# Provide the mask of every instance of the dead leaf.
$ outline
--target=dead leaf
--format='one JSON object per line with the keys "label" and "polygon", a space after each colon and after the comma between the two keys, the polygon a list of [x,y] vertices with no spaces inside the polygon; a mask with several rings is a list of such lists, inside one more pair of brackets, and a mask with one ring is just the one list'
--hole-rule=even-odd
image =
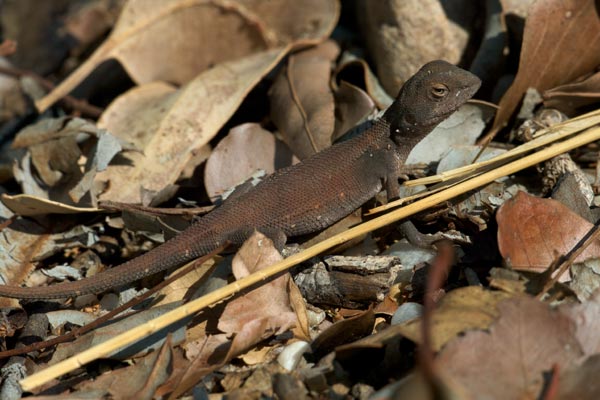
{"label": "dead leaf", "polygon": [[329,84],[332,66],[339,53],[339,47],[335,42],[330,40],[314,48],[291,55],[288,59],[287,65],[281,70],[271,88],[269,94],[271,109],[271,117],[287,144],[299,158],[303,159],[330,146],[335,123],[334,114],[334,99]]}
{"label": "dead leaf", "polygon": [[231,345],[231,341],[228,339],[226,334],[221,334],[217,335],[211,335],[197,342],[192,349],[193,352],[185,355],[193,361],[188,364],[187,368],[182,368],[176,372],[172,378],[173,382],[172,387],[175,388],[168,399],[178,399],[184,393],[195,385],[207,374],[223,365],[227,360],[227,351]]}
{"label": "dead leaf", "polygon": [[[244,334],[255,333],[247,343],[256,342],[268,336],[281,333],[296,325],[297,318],[291,306],[288,292],[289,274],[284,274],[263,284],[258,288],[229,302],[219,320],[218,327],[223,333],[236,334],[236,338]],[[259,232],[255,232],[244,244],[237,253],[232,264],[232,269],[236,279],[240,279],[283,259],[270,240]],[[265,321],[266,323],[252,321]],[[260,331],[255,329],[265,329]]]}
{"label": "dead leaf", "polygon": [[532,87],[541,92],[572,81],[576,78],[592,71],[600,62],[600,23],[595,0],[547,0],[534,2],[528,11],[519,63],[518,72],[512,85],[501,99],[492,130],[497,131],[505,125],[517,107],[527,89]]}
{"label": "dead leaf", "polygon": [[288,49],[281,48],[256,54],[247,58],[218,65],[202,74],[176,92],[163,84],[151,84],[138,87],[117,98],[101,117],[98,125],[104,127],[116,136],[131,139],[131,128],[135,126],[134,132],[148,132],[136,144],[143,144],[143,154],[130,152],[125,155],[127,162],[120,165],[112,165],[104,172],[98,175],[97,180],[108,182],[109,189],[100,195],[100,199],[120,202],[149,204],[159,192],[175,182],[193,154],[210,140],[237,109],[246,95],[262,77],[272,69],[286,53]]}
{"label": "dead leaf", "polygon": [[600,340],[598,333],[600,330],[600,320],[597,315],[600,315],[600,290],[596,290],[589,298],[588,300],[580,304],[565,305],[559,308],[560,312],[567,316],[572,320],[575,327],[575,336],[585,356],[588,357],[600,353]]}
{"label": "dead leaf", "polygon": [[[184,276],[174,281],[160,291],[161,296],[159,301],[154,303],[155,306],[166,304],[182,300],[191,288],[197,287],[208,280],[216,267],[216,262],[215,258],[211,258],[200,265],[196,265],[194,269]],[[173,274],[179,273],[179,272],[188,267],[186,265],[174,271]]]}
{"label": "dead leaf", "polygon": [[544,373],[549,371],[555,365],[559,365],[561,369],[571,367],[582,355],[582,351],[574,336],[574,326],[569,318],[553,310],[547,305],[529,297],[519,296],[505,301],[498,304],[499,318],[485,331],[471,331],[447,344],[437,358],[438,368],[469,392],[473,397],[495,399],[538,398],[544,382]]}
{"label": "dead leaf", "polygon": [[[79,118],[62,117],[43,119],[36,123],[28,126],[18,133],[13,143],[14,148],[28,148],[20,163],[15,164],[15,175],[18,176],[25,194],[41,196],[40,200],[47,199],[61,202],[67,205],[79,205],[83,206],[96,203],[92,190],[93,186],[93,179],[99,171],[105,170],[115,155],[125,149],[135,149],[129,143],[120,140],[102,129],[97,128],[94,123]],[[27,170],[23,167],[29,168],[28,158],[36,171]],[[79,204],[84,196],[90,193],[84,204]],[[84,159],[86,161],[84,166],[80,165]],[[41,183],[37,184],[38,176]]]}
{"label": "dead leaf", "polygon": [[[592,228],[592,224],[576,214],[560,202],[550,199],[543,199],[532,196],[520,191],[514,198],[505,202],[498,211],[496,217],[498,224],[498,244],[501,255],[513,269],[537,272],[544,272],[558,256],[567,254],[587,232]],[[600,241],[596,240],[589,246],[576,258],[577,263],[592,257],[600,257]],[[560,279],[568,279],[567,273]]]}
{"label": "dead leaf", "polygon": [[286,0],[271,2],[245,2],[214,0],[129,0],[125,5],[117,22],[110,35],[81,66],[44,98],[36,102],[38,110],[43,111],[76,87],[101,63],[112,58],[117,59],[136,83],[141,84],[159,80],[183,84],[211,66],[244,57],[259,51],[301,40],[305,43],[317,42],[328,36],[337,21],[339,6],[337,0],[311,0],[309,4]]}
{"label": "dead leaf", "polygon": [[[339,81],[351,83],[359,87],[364,87],[369,96],[376,104],[379,109],[385,109],[393,102],[394,98],[387,94],[381,85],[378,79],[371,70],[367,62],[347,52],[343,54],[335,74],[333,81],[335,90],[339,88],[334,84]],[[357,82],[352,78],[356,75],[361,76],[362,82]],[[393,93],[394,96],[398,93]]]}
{"label": "dead leaf", "polygon": [[[60,361],[84,350],[99,344],[133,328],[149,321],[179,306],[179,303],[170,303],[172,304],[164,305],[141,311],[125,318],[114,321],[95,330],[78,337],[75,341],[58,345],[52,357],[52,363]],[[185,325],[189,323],[189,319],[183,319],[171,325],[165,329],[158,331],[131,345],[113,352],[107,358],[118,360],[123,360],[148,353],[160,349],[168,338],[175,345],[182,343],[185,338]]]}
{"label": "dead leaf", "polygon": [[[265,338],[277,333],[283,332],[297,324],[297,318],[291,306],[288,289],[291,280],[289,274],[284,274],[227,303],[218,323],[218,328],[227,334],[212,335],[197,340],[193,346],[188,345],[188,357],[194,356],[194,360],[186,370],[180,372],[177,378],[176,389],[170,398],[175,398],[191,388],[206,374],[246,351]],[[235,256],[232,267],[235,277],[239,279],[283,259],[270,240],[259,232],[255,232],[244,244]],[[226,340],[233,335],[233,340]]]}
{"label": "dead leaf", "polygon": [[600,398],[600,385],[596,384],[598,376],[600,375],[600,355],[598,354],[587,359],[583,364],[561,372],[560,376],[556,378],[559,383],[557,393],[554,398],[557,400],[570,400],[574,399],[581,400],[595,400]]}
{"label": "dead leaf", "polygon": [[[461,333],[475,329],[487,329],[498,315],[497,306],[499,302],[511,297],[508,293],[486,290],[480,287],[469,286],[451,291],[442,298],[436,308],[432,317],[432,347],[434,351],[438,351],[447,343]],[[382,332],[384,337],[395,331],[417,343],[421,343],[421,319],[410,321],[404,325],[395,325]],[[386,330],[393,330],[387,334]]]}
{"label": "dead leaf", "polygon": [[12,196],[3,193],[0,197],[0,201],[15,214],[22,216],[32,216],[52,214],[74,214],[94,212],[98,212],[102,210],[92,207],[77,207],[54,201],[49,200],[34,196],[26,195],[16,195]]}
{"label": "dead leaf", "polygon": [[600,102],[600,73],[597,72],[587,78],[555,87],[543,93],[544,105],[549,108],[555,108],[569,115],[573,116],[578,108],[590,105],[595,103]]}
{"label": "dead leaf", "polygon": [[172,364],[175,351],[172,346],[171,336],[167,334],[167,339],[160,349],[136,360],[134,364],[101,375],[92,380],[83,381],[81,385],[77,386],[70,396],[75,397],[88,395],[93,398],[134,399],[151,399],[155,397],[155,390],[168,379]]}
{"label": "dead leaf", "polygon": [[177,97],[177,89],[172,85],[162,82],[154,82],[136,87],[128,91],[113,101],[100,117],[98,121],[98,125],[114,133],[123,140],[133,143],[138,149],[142,150],[150,143],[155,132],[159,128],[155,125],[165,118]]}
{"label": "dead leaf", "polygon": [[376,114],[377,108],[372,98],[364,91],[358,87],[343,80],[334,94],[335,102],[335,126],[332,138],[334,142],[344,134],[363,121],[367,119],[368,116]]}
{"label": "dead leaf", "polygon": [[375,315],[372,307],[369,307],[368,309],[354,316],[337,322],[323,332],[312,342],[311,346],[314,354],[317,359],[322,357],[334,350],[335,348],[358,340],[372,333],[375,321]]}
{"label": "dead leaf", "polygon": [[207,161],[204,172],[204,181],[207,193],[212,200],[221,196],[225,191],[242,183],[252,176],[256,171],[261,170],[268,174],[272,173],[281,168],[289,166],[298,161],[288,147],[282,142],[276,139],[274,135],[257,124],[253,123],[246,123],[233,128],[226,137],[222,139],[212,152]]}

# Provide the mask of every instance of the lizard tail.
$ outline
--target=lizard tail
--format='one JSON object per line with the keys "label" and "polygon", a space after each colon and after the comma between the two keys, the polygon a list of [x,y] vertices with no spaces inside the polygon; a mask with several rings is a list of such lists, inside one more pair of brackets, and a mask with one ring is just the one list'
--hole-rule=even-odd
{"label": "lizard tail", "polygon": [[122,286],[167,269],[180,266],[212,251],[222,245],[215,240],[211,239],[211,235],[204,229],[206,225],[201,223],[195,223],[174,238],[138,257],[95,275],[77,281],[61,283],[44,287],[23,287],[4,285],[0,285],[0,297],[36,300],[64,298],[93,293],[99,293],[117,287]]}

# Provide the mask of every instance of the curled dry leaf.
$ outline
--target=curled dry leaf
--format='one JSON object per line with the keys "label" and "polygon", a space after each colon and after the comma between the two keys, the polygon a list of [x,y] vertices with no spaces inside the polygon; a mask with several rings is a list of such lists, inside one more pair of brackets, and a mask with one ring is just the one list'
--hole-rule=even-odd
{"label": "curled dry leaf", "polygon": [[[592,224],[572,211],[560,202],[550,199],[542,199],[520,192],[513,199],[505,202],[497,212],[498,234],[498,244],[501,255],[513,269],[537,272],[544,272],[558,256],[567,254],[587,232],[592,228]],[[574,261],[580,262],[588,258],[600,256],[600,239],[591,243]],[[560,278],[564,281],[569,278],[567,273]]]}
{"label": "curled dry leaf", "polygon": [[46,109],[77,86],[101,63],[112,58],[119,60],[135,82],[139,84],[160,80],[182,84],[190,80],[210,66],[249,55],[255,52],[301,40],[306,42],[317,41],[328,36],[337,21],[339,5],[337,0],[308,0],[310,4],[288,0],[243,2],[219,0],[129,0],[123,8],[119,19],[107,40],[73,73],[44,98],[35,103],[40,112]]}
{"label": "curled dry leaf", "polygon": [[594,0],[547,0],[534,2],[529,10],[525,27],[518,72],[512,85],[501,99],[492,130],[497,131],[506,124],[528,88],[532,87],[541,92],[569,82],[593,70],[600,62],[600,20]]}
{"label": "curled dry leaf", "polygon": [[[487,329],[498,315],[497,307],[500,302],[510,297],[507,293],[496,291],[491,291],[475,286],[469,286],[451,291],[441,299],[432,316],[432,347],[434,351],[438,351],[460,333],[475,329]],[[410,321],[406,324],[396,325],[389,328],[417,343],[422,343],[422,334],[421,319]]]}
{"label": "curled dry leaf", "polygon": [[85,380],[76,386],[75,391],[69,394],[74,397],[85,398],[143,399],[150,399],[156,396],[156,389],[167,381],[172,370],[177,351],[174,351],[171,336],[167,336],[167,340],[159,349],[139,358],[128,366],[98,376],[93,380]]}
{"label": "curled dry leaf", "polygon": [[[261,340],[274,334],[283,332],[297,323],[296,315],[292,309],[287,285],[292,283],[288,274],[284,274],[227,303],[218,323],[218,328],[227,333],[207,336],[187,345],[187,356],[194,359],[185,371],[180,371],[176,378],[177,384],[173,396],[177,397],[192,387],[208,373],[218,368],[228,361],[246,351]],[[268,238],[256,231],[244,244],[237,253],[232,264],[234,275],[239,279],[283,259]],[[233,336],[233,340],[226,338]]]}
{"label": "curled dry leaf", "polygon": [[600,102],[600,72],[598,72],[582,80],[555,87],[543,93],[544,105],[550,108],[555,108],[569,115],[574,115],[577,109],[595,103]]}
{"label": "curled dry leaf", "polygon": [[[358,58],[350,53],[346,52],[343,56],[334,77],[334,89],[336,81],[347,81],[364,88],[370,97],[376,104],[379,109],[385,109],[393,102],[394,98],[388,95],[366,61]],[[362,76],[362,82],[356,82],[352,79],[355,75]],[[398,93],[393,93],[394,96]]]}
{"label": "curled dry leaf", "polygon": [[346,345],[362,338],[372,333],[375,322],[375,316],[372,306],[366,310],[361,312],[357,315],[351,317],[337,322],[324,331],[312,342],[311,347],[316,358],[320,358],[333,351],[339,346]]}
{"label": "curled dry leaf", "polygon": [[[229,334],[236,334],[236,338],[246,331],[246,334],[253,333],[253,339],[246,339],[255,343],[262,339],[275,333],[281,333],[295,325],[297,320],[294,312],[291,307],[288,290],[288,286],[290,278],[289,274],[284,274],[263,284],[260,287],[234,299],[227,304],[218,324],[219,330]],[[259,232],[255,232],[244,244],[237,253],[232,263],[232,270],[236,279],[240,279],[284,259],[268,238]],[[267,328],[262,331],[256,331],[257,327]],[[267,321],[267,324],[255,322],[253,321]]]}
{"label": "curled dry leaf", "polygon": [[339,138],[362,121],[366,120],[368,116],[373,115],[378,111],[374,101],[367,93],[358,87],[347,82],[343,81],[334,93],[336,113],[335,114],[335,128],[332,136],[333,142]]}
{"label": "curled dry leaf", "polygon": [[298,157],[302,159],[307,157],[330,146],[335,123],[334,114],[334,99],[329,84],[332,66],[339,53],[339,46],[331,40],[325,42],[314,48],[291,55],[288,60],[287,65],[281,70],[271,88],[269,95],[271,107],[271,117],[287,144]]}
{"label": "curled dry leaf", "polygon": [[576,327],[575,335],[583,351],[585,356],[589,357],[594,355],[600,353],[600,340],[598,333],[600,330],[600,320],[597,315],[600,315],[600,290],[596,290],[587,301],[584,301],[580,304],[566,304],[560,307],[559,311],[570,318],[574,323]]}
{"label": "curled dry leaf", "polygon": [[[99,197],[103,200],[149,204],[157,193],[175,182],[195,150],[207,144],[235,111],[252,88],[287,52],[286,47],[256,54],[243,59],[221,64],[201,74],[179,90],[175,90],[167,85],[159,83],[153,83],[135,88],[116,99],[100,118],[99,125],[118,136],[132,140],[143,149],[143,154],[130,152],[122,156],[128,159],[120,165],[110,165],[106,171],[98,175],[98,180],[109,183],[108,190]],[[137,142],[131,135],[138,137]]]}
{"label": "curled dry leaf", "polygon": [[[143,310],[128,317],[112,321],[102,326],[79,337],[74,341],[60,344],[52,356],[52,362],[58,362],[72,356],[132,329],[137,326],[144,324],[178,307],[179,303],[172,303]],[[161,334],[149,335],[134,345],[126,347],[111,353],[107,358],[118,360],[124,360],[144,354],[150,351],[156,351],[166,342],[168,337],[176,345],[185,341],[186,322],[190,321],[180,320],[167,327],[165,331]]]}
{"label": "curled dry leaf", "polygon": [[[114,156],[124,149],[135,149],[128,142],[121,141],[104,130],[98,128],[91,122],[80,118],[63,117],[42,119],[37,123],[26,127],[17,134],[13,143],[13,148],[26,148],[27,152],[19,163],[14,166],[16,175],[24,193],[39,196],[41,204],[46,200],[58,201],[70,205],[82,205],[95,204],[95,195],[93,191],[85,204],[79,204],[82,198],[91,191],[96,173],[105,169]],[[30,215],[34,212],[42,213],[41,209],[35,210],[26,210],[26,215]],[[86,160],[85,166],[80,166],[81,160]],[[35,171],[30,170],[29,159]],[[38,176],[41,185],[36,184]]]}
{"label": "curled dry leaf", "polygon": [[573,399],[584,400],[595,400],[600,398],[600,385],[590,384],[596,381],[598,376],[600,376],[600,353],[587,359],[583,364],[567,370],[562,369],[559,377],[556,378],[559,383],[557,393],[554,398],[557,400],[569,400]]}
{"label": "curled dry leaf", "polygon": [[544,382],[544,373],[548,371],[555,365],[559,365],[561,369],[571,367],[582,355],[582,350],[574,335],[574,329],[571,319],[552,310],[549,306],[534,299],[522,296],[503,301],[498,305],[499,317],[486,331],[471,331],[451,342],[442,350],[437,359],[439,369],[474,397],[494,399],[510,399],[539,398]]}
{"label": "curled dry leaf", "polygon": [[40,197],[22,194],[23,195],[13,195],[1,194],[0,199],[4,205],[17,215],[24,216],[35,216],[51,214],[76,214],[94,212],[101,211],[97,208],[93,207],[79,207],[68,205],[63,203],[45,199]]}
{"label": "curled dry leaf", "polygon": [[204,180],[207,193],[212,199],[222,195],[227,190],[242,183],[252,176],[257,170],[262,170],[269,174],[280,168],[286,167],[298,161],[287,146],[276,138],[271,132],[265,130],[255,123],[248,123],[233,128],[229,133],[214,149],[207,161],[204,173]]}

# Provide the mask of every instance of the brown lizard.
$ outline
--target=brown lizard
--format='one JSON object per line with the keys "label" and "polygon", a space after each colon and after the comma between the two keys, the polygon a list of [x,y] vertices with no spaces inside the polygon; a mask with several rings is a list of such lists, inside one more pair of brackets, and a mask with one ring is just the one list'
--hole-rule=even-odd
{"label": "brown lizard", "polygon": [[404,162],[413,147],[435,127],[468,100],[479,88],[481,81],[471,73],[443,61],[434,61],[425,65],[404,84],[393,104],[360,135],[339,143],[306,159],[300,163],[277,171],[243,194],[227,200],[219,207],[191,225],[171,240],[140,256],[99,274],[78,281],[62,283],[45,287],[21,287],[0,285],[0,296],[36,300],[68,297],[91,293],[97,293],[129,283],[164,270],[184,264],[217,248],[226,241],[240,246],[255,230],[259,230],[281,245],[290,237],[312,233],[326,228],[354,211],[386,186],[388,198],[397,197],[399,189],[398,176],[402,174]]}

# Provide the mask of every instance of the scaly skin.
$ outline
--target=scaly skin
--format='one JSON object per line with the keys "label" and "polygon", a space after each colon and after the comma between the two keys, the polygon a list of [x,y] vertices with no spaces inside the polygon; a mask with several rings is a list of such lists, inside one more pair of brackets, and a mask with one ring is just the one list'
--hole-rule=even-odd
{"label": "scaly skin", "polygon": [[215,249],[226,241],[240,246],[256,228],[282,245],[288,237],[320,231],[348,215],[380,191],[385,182],[389,197],[396,197],[398,189],[398,176],[402,171],[403,164],[413,147],[438,124],[456,110],[478,90],[481,81],[469,72],[442,61],[434,61],[423,66],[402,88],[397,98],[380,119],[374,121],[368,130],[358,136],[335,145],[295,165],[275,172],[246,193],[227,201],[220,207],[205,216],[172,239],[152,250],[119,266],[85,279],[43,287],[30,288],[0,285],[0,296],[36,300],[68,297],[101,292],[124,285],[164,270],[182,265]]}

